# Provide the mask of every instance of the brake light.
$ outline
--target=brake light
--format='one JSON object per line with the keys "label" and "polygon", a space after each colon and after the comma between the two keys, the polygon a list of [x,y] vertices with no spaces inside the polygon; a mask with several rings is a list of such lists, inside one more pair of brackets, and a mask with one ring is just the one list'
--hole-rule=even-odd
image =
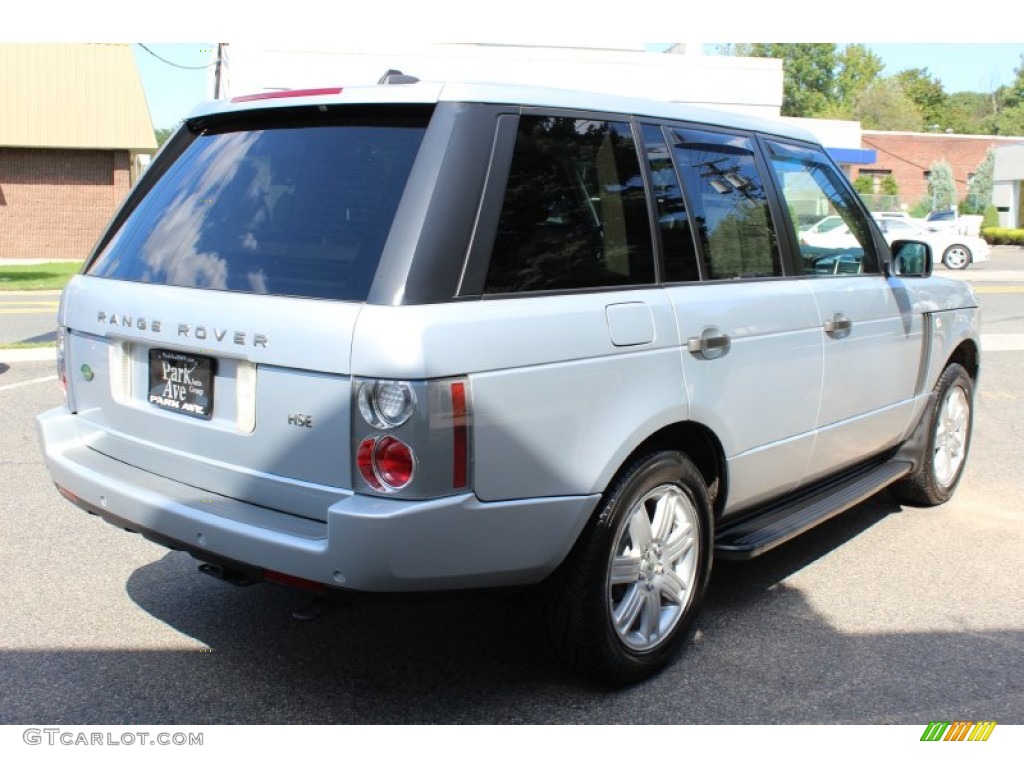
{"label": "brake light", "polygon": [[357,466],[361,475],[368,485],[377,490],[384,491],[384,486],[377,476],[374,466],[373,455],[376,441],[372,438],[367,438],[362,441],[357,449],[356,460]]}
{"label": "brake light", "polygon": [[353,384],[352,414],[353,418],[352,449],[356,489],[370,493],[397,494],[403,498],[434,498],[462,491],[470,486],[470,440],[471,414],[469,385],[465,378],[425,381],[399,381],[387,379],[354,379]]}
{"label": "brake light", "polygon": [[415,466],[415,458],[411,448],[404,442],[392,436],[363,439],[357,452],[357,463],[360,473],[370,486],[378,490],[397,491],[408,486],[412,479]]}
{"label": "brake light", "polygon": [[318,88],[286,90],[244,95],[232,98],[230,103],[235,103],[284,98],[290,98],[325,95],[336,95],[342,92],[342,87],[335,87],[333,88]]}

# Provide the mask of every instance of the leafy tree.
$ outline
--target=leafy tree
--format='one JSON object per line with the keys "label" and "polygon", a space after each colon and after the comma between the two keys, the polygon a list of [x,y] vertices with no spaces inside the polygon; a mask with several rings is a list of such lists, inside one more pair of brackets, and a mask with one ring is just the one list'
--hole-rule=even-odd
{"label": "leafy tree", "polygon": [[866,175],[859,175],[854,181],[853,185],[856,191],[862,195],[873,193],[874,189],[873,187],[874,183],[872,176],[864,174]]}
{"label": "leafy tree", "polygon": [[899,196],[899,186],[892,174],[883,175],[880,185],[880,190],[881,194],[894,197]]}
{"label": "leafy tree", "polygon": [[1015,73],[1015,82],[989,93],[963,92],[946,94],[941,83],[925,68],[906,69],[891,78],[879,79],[884,66],[882,60],[865,46],[855,43],[843,47],[828,43],[734,43],[716,45],[718,54],[778,58],[782,60],[784,73],[782,114],[787,116],[861,120],[865,128],[884,130],[921,130],[932,125],[943,131],[970,134],[1024,135],[1024,54]]}
{"label": "leafy tree", "polygon": [[1001,135],[1024,136],[1024,102],[1012,107],[1000,110],[991,120],[991,133]]}
{"label": "leafy tree", "polygon": [[927,68],[917,68],[900,71],[895,77],[904,93],[921,109],[924,127],[938,126],[938,130],[944,130],[949,127],[947,103],[949,97],[945,92],[940,81],[931,76]]}
{"label": "leafy tree", "polygon": [[835,73],[833,102],[841,107],[852,107],[859,95],[880,75],[885,65],[879,56],[862,44],[846,45],[839,56],[838,67]]}
{"label": "leafy tree", "polygon": [[998,104],[1004,108],[1014,108],[1024,104],[1024,54],[1022,54],[1020,63],[1015,72],[1015,78],[1014,82],[1007,86],[997,89],[995,96]]}
{"label": "leafy tree", "polygon": [[876,130],[920,130],[923,123],[923,117],[920,109],[903,91],[896,80],[892,78],[883,78],[875,81],[862,92],[857,99],[852,112],[854,118],[860,120],[864,128]]}
{"label": "leafy tree", "polygon": [[757,43],[752,44],[736,44],[729,47],[736,55],[760,57],[778,58],[783,60],[784,77],[782,115],[798,117],[815,117],[832,104],[836,70],[839,62],[836,43]]}
{"label": "leafy tree", "polygon": [[991,204],[993,188],[994,159],[994,151],[989,148],[985,157],[976,169],[973,176],[968,184],[966,200],[962,212],[972,214],[983,213],[987,207]]}
{"label": "leafy tree", "polygon": [[950,164],[944,160],[933,162],[930,167],[927,188],[932,210],[943,210],[952,208],[955,202],[956,192],[954,177]]}
{"label": "leafy tree", "polygon": [[991,96],[995,106],[995,113],[989,123],[990,133],[1005,135],[1024,135],[1024,54],[1022,54],[1020,64],[1015,71],[1015,81],[1009,85],[1001,87]]}
{"label": "leafy tree", "polygon": [[157,141],[158,147],[162,147],[164,143],[168,140],[173,133],[175,129],[167,128],[155,129],[155,136]]}
{"label": "leafy tree", "polygon": [[956,133],[965,134],[984,134],[989,132],[993,113],[992,95],[968,91],[952,93],[948,96],[946,104],[947,113],[946,118],[946,127]]}

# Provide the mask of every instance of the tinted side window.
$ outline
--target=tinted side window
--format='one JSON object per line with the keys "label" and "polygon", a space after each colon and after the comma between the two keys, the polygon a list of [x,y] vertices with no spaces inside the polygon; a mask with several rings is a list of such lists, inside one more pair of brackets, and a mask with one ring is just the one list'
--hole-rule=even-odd
{"label": "tinted side window", "polygon": [[839,172],[822,152],[809,148],[768,141],[768,153],[773,170],[785,197],[790,218],[798,239],[803,272],[809,275],[852,275],[877,273],[879,269],[868,225],[851,193],[843,183]]}
{"label": "tinted side window", "polygon": [[643,134],[653,192],[656,201],[665,272],[664,280],[668,282],[693,281],[699,280],[698,264],[695,246],[684,199],[673,164],[671,154],[660,127],[644,125]]}
{"label": "tinted side window", "polygon": [[645,193],[635,144],[628,123],[557,117],[523,116],[520,121],[496,238],[484,288],[486,294],[644,284],[654,283],[654,263]]}
{"label": "tinted side window", "polygon": [[699,130],[672,129],[673,154],[690,199],[692,217],[702,249],[706,276],[710,279],[774,276],[783,274],[765,189],[755,161],[753,143],[749,138]]}

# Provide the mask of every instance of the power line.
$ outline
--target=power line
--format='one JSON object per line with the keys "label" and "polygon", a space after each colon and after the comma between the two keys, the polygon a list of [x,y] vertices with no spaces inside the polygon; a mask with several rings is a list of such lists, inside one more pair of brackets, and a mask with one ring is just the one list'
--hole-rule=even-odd
{"label": "power line", "polygon": [[171,61],[157,54],[141,43],[137,43],[141,48],[154,57],[166,64],[180,69],[191,70],[203,70],[220,63],[220,60],[218,59],[206,65],[198,66],[191,66],[181,65]]}

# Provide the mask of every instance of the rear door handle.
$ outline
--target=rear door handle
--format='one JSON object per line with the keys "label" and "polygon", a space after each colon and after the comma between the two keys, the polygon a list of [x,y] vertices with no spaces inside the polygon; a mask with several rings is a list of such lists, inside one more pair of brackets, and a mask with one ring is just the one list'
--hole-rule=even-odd
{"label": "rear door handle", "polygon": [[731,338],[715,328],[708,328],[703,330],[700,336],[690,337],[687,341],[687,349],[689,353],[700,359],[709,360],[717,359],[727,354],[731,346]]}
{"label": "rear door handle", "polygon": [[836,339],[843,338],[850,335],[853,323],[851,319],[837,311],[830,320],[825,321],[824,326],[825,333],[831,337]]}

